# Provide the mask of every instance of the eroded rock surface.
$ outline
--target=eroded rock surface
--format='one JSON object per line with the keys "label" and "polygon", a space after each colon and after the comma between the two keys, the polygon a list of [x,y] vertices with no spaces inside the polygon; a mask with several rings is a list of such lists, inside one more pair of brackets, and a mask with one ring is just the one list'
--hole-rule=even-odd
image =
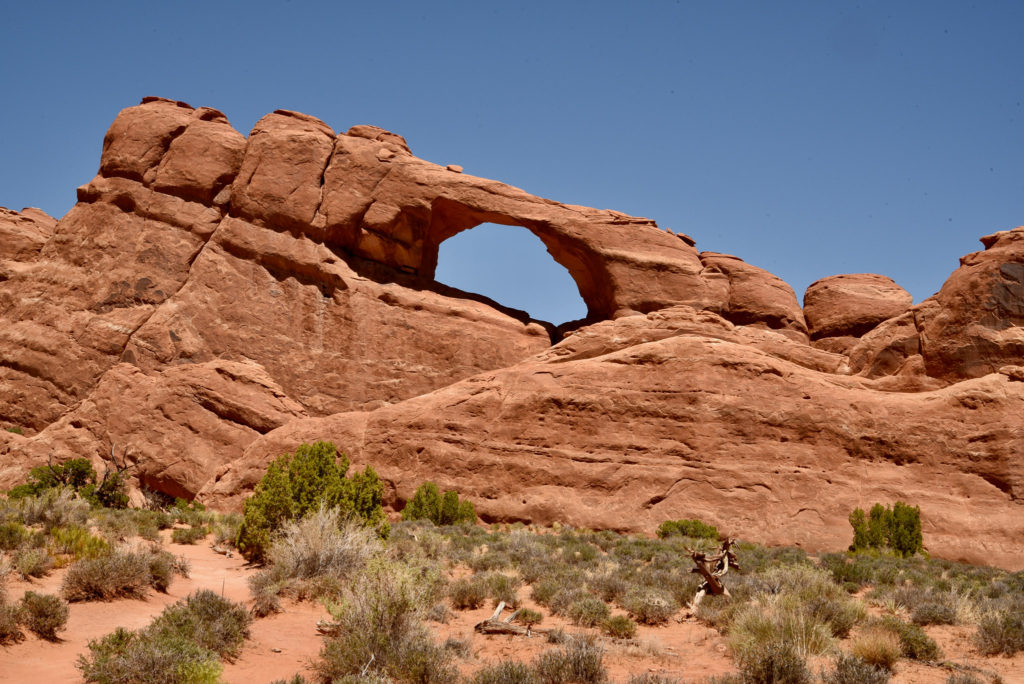
{"label": "eroded rock surface", "polygon": [[[148,97],[116,118],[105,138],[98,176],[78,190],[78,204],[57,223],[37,210],[0,211],[0,427],[20,426],[25,435],[0,431],[0,486],[8,486],[49,457],[87,456],[100,467],[113,448],[133,462],[143,484],[172,494],[237,508],[272,458],[306,440],[329,439],[385,476],[396,509],[425,478],[469,495],[486,518],[650,530],[665,518],[698,517],[762,541],[836,549],[849,543],[849,509],[899,499],[922,506],[928,550],[942,555],[1024,566],[1021,412],[1024,394],[1024,227],[982,238],[986,250],[967,256],[937,295],[913,307],[908,294],[882,275],[836,275],[811,285],[802,310],[791,288],[775,276],[734,256],[696,250],[694,239],[659,229],[651,220],[539,198],[513,187],[417,159],[403,137],[373,126],[358,125],[340,134],[315,117],[283,110],[265,116],[246,139],[216,110]],[[589,309],[585,321],[558,327],[433,281],[440,243],[483,222],[525,227],[542,239],[552,257],[568,269]]]}
{"label": "eroded rock surface", "polygon": [[804,297],[804,312],[811,340],[836,337],[861,337],[882,322],[907,312],[913,304],[912,296],[888,277],[876,274],[845,274],[820,279],[809,286]]}

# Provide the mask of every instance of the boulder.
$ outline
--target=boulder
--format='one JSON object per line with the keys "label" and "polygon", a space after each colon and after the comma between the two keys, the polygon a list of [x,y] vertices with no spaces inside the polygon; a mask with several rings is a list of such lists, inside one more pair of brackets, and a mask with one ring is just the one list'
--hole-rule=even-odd
{"label": "boulder", "polygon": [[804,313],[811,340],[846,336],[859,338],[882,322],[908,312],[914,302],[912,296],[888,277],[875,274],[843,274],[820,279],[809,286],[804,296]]}

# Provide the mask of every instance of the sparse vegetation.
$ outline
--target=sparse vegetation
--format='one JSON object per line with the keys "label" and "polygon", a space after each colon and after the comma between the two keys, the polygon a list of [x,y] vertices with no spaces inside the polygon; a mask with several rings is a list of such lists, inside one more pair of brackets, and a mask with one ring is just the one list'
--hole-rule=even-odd
{"label": "sparse vegetation", "polygon": [[637,629],[636,623],[627,616],[623,615],[616,615],[606,618],[601,624],[601,628],[604,633],[613,638],[624,639],[629,639],[635,636]]}
{"label": "sparse vegetation", "polygon": [[149,551],[114,550],[94,557],[84,558],[70,565],[63,581],[61,592],[67,601],[108,600],[119,598],[143,598],[150,587],[165,592],[171,581],[172,573],[187,574],[187,569],[176,562],[170,553],[156,549]]}
{"label": "sparse vegetation", "polygon": [[249,579],[250,587],[257,604],[255,610],[259,616],[278,611],[277,595],[289,593],[300,597],[311,596],[339,597],[345,583],[383,548],[379,538],[361,523],[344,516],[339,509],[321,507],[302,519],[286,523],[267,554],[267,565]]}
{"label": "sparse vegetation", "polygon": [[889,670],[868,663],[854,655],[840,654],[834,662],[832,668],[821,673],[822,684],[887,684],[892,676]]}
{"label": "sparse vegetation", "polygon": [[317,442],[312,445],[302,444],[291,454],[285,454],[270,464],[266,473],[257,485],[254,494],[244,504],[243,520],[239,528],[236,546],[247,560],[263,562],[274,537],[287,522],[301,519],[308,513],[322,507],[335,508],[368,526],[377,529],[381,536],[387,536],[389,528],[382,509],[383,487],[374,470],[368,465],[363,472],[345,478],[350,463],[344,454],[339,454],[331,442]]}
{"label": "sparse vegetation", "polygon": [[370,563],[365,570],[356,577],[341,603],[330,605],[329,609],[337,624],[336,636],[327,640],[321,652],[321,659],[315,666],[319,677],[325,681],[340,681],[347,677],[362,674],[427,684],[454,680],[458,676],[450,662],[451,654],[434,643],[422,622],[422,618],[429,606],[433,605],[437,590],[436,583],[409,566],[396,562],[379,559]]}
{"label": "sparse vegetation", "polygon": [[657,528],[657,536],[662,539],[668,538],[672,536],[680,536],[694,538],[712,539],[717,540],[720,536],[716,527],[698,520],[693,519],[666,520]]}
{"label": "sparse vegetation", "polygon": [[209,529],[203,525],[193,526],[183,528],[177,528],[172,531],[172,542],[178,544],[185,544],[189,545],[194,544],[203,539],[209,534]]}
{"label": "sparse vegetation", "polygon": [[1024,600],[1017,605],[1006,610],[987,615],[980,621],[975,638],[975,642],[980,652],[987,655],[1001,655],[1012,656],[1019,652],[1024,651]]}
{"label": "sparse vegetation", "polygon": [[102,684],[189,684],[219,681],[221,670],[220,658],[230,659],[235,656],[248,632],[250,618],[244,606],[229,601],[208,590],[201,590],[167,608],[146,628],[135,631],[120,628],[101,639],[89,642],[89,656],[80,656],[78,666],[87,682]]}

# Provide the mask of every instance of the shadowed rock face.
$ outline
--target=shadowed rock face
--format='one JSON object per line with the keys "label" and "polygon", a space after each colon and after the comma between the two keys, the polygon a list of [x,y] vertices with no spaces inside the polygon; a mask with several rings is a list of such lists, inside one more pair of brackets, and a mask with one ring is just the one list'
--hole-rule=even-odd
{"label": "shadowed rock face", "polygon": [[[700,517],[737,534],[818,549],[847,545],[850,508],[901,499],[921,506],[931,552],[1021,567],[1024,550],[1021,410],[1024,404],[1024,227],[983,238],[986,250],[968,256],[938,294],[916,306],[892,280],[873,274],[831,276],[810,286],[802,310],[788,284],[737,257],[695,250],[694,240],[618,212],[565,205],[415,158],[404,138],[370,125],[337,134],[319,119],[286,110],[267,115],[244,138],[217,111],[153,97],[118,115],[105,138],[98,176],[78,191],[79,203],[57,223],[37,210],[0,211],[0,425],[23,427],[25,436],[0,431],[0,486],[10,485],[49,456],[103,458],[126,449],[145,485],[173,494],[237,508],[273,457],[305,440],[332,439],[359,463],[372,463],[390,485],[389,503],[398,509],[422,480],[429,478],[469,495],[485,518],[649,530],[665,518]],[[433,281],[440,243],[483,222],[527,227],[571,274],[589,310],[586,320],[558,327]]]}

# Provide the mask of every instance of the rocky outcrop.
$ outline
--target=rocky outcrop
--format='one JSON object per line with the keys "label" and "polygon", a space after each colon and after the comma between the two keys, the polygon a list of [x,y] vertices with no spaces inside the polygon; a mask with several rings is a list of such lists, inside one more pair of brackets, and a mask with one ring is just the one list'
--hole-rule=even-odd
{"label": "rocky outcrop", "polygon": [[1018,452],[1024,432],[1018,417],[1024,408],[1024,382],[1001,373],[928,392],[908,393],[881,391],[871,381],[829,372],[828,356],[775,331],[737,328],[713,314],[684,306],[585,327],[548,351],[506,369],[482,374],[426,395],[375,410],[295,421],[256,440],[219,480],[202,492],[213,503],[234,507],[260,477],[270,459],[301,442],[329,435],[358,463],[371,463],[393,487],[392,503],[399,508],[421,481],[432,478],[469,496],[486,520],[561,522],[592,528],[650,530],[666,519],[700,517],[727,531],[775,543],[796,543],[811,548],[844,549],[851,537],[847,517],[853,507],[902,500],[921,506],[928,551],[941,556],[1024,567],[1024,465]]}
{"label": "rocky outcrop", "polygon": [[[56,221],[44,212],[34,208],[26,208],[19,212],[0,207],[0,269],[4,268],[1,263],[8,260],[22,262],[35,258],[47,240],[52,236]],[[1,279],[4,271],[0,271]]]}
{"label": "rocky outcrop", "polygon": [[[513,187],[417,159],[403,137],[369,125],[338,134],[315,117],[282,110],[265,116],[246,139],[217,110],[151,97],[118,115],[104,141],[98,176],[78,190],[78,204],[56,224],[39,211],[0,211],[0,427],[19,426],[25,435],[0,431],[0,488],[50,457],[87,456],[100,466],[114,448],[128,457],[146,487],[237,508],[270,459],[303,441],[332,439],[359,463],[372,463],[389,484],[389,503],[398,510],[420,481],[428,478],[469,495],[486,518],[649,530],[666,517],[699,517],[761,540],[833,549],[846,546],[850,508],[901,499],[922,506],[930,552],[1020,567],[1024,552],[1020,415],[1024,398],[1024,227],[983,238],[986,250],[968,256],[937,295],[913,307],[908,294],[882,275],[828,277],[810,286],[802,310],[791,288],[775,276],[734,256],[696,250],[693,238],[660,230],[652,220],[542,199]],[[557,327],[433,280],[440,243],[483,222],[522,227],[536,234],[574,279],[588,308],[587,319]]]}
{"label": "rocky outcrop", "polygon": [[809,286],[804,297],[804,311],[811,340],[833,337],[861,337],[884,321],[901,315],[909,310],[913,303],[912,296],[888,277],[875,274],[845,274],[820,279]]}
{"label": "rocky outcrop", "polygon": [[807,329],[802,311],[791,287],[776,276],[764,270],[746,263],[740,258],[730,255],[711,252],[701,252],[700,258],[704,268],[701,274],[710,285],[715,295],[710,300],[721,303],[720,307],[704,306],[719,313],[728,320],[739,325],[759,325],[774,329],[784,330],[797,335],[797,339],[806,339]]}

